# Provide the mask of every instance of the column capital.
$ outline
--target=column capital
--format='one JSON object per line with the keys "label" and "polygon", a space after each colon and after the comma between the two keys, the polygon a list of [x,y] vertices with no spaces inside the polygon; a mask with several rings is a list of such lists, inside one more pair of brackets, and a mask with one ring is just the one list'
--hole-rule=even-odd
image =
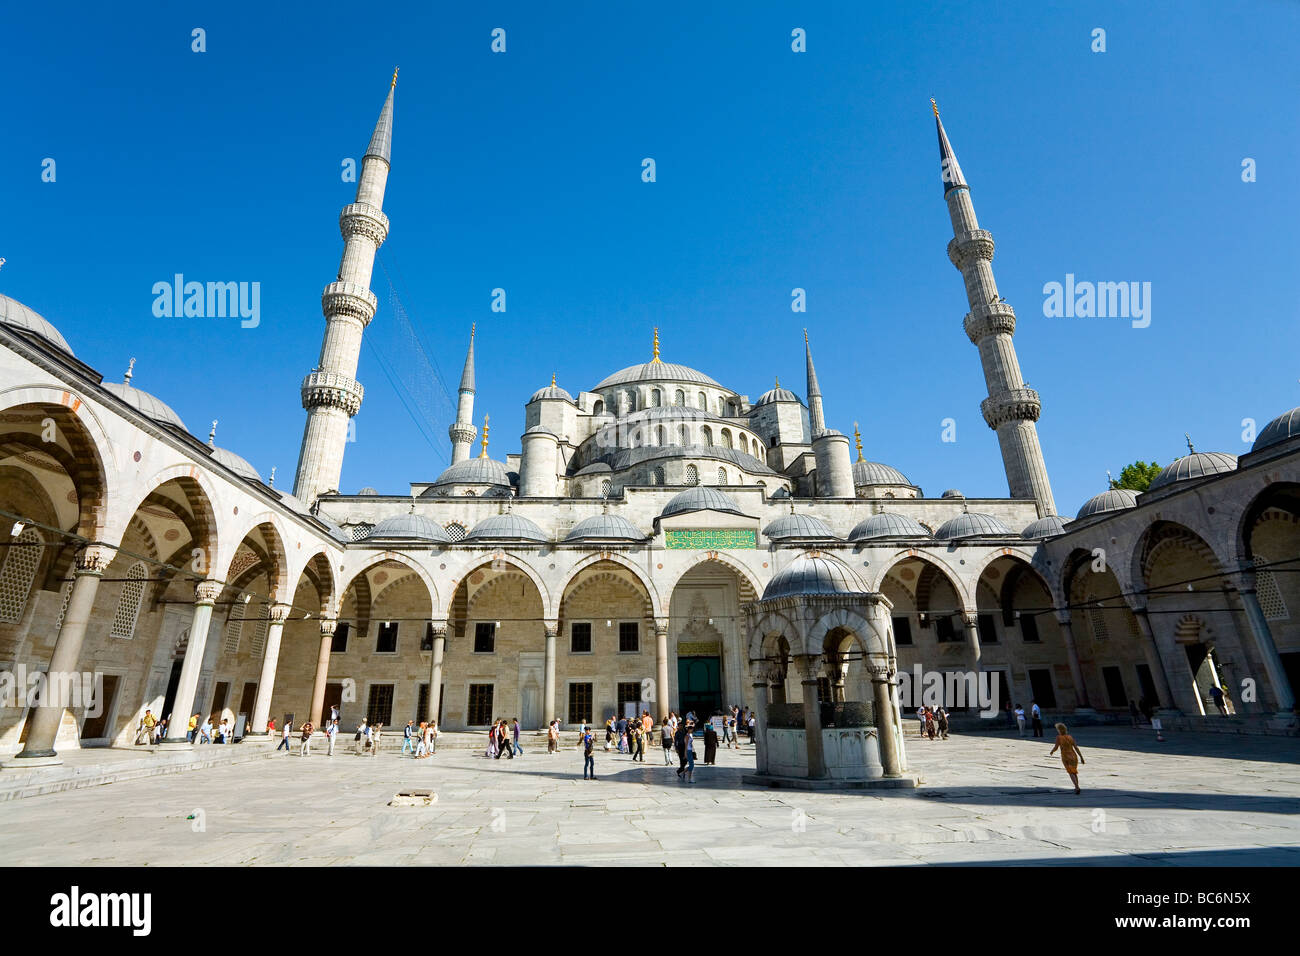
{"label": "column capital", "polygon": [[335,618],[321,618],[319,622],[320,633],[322,637],[328,637],[334,635],[338,622]]}
{"label": "column capital", "polygon": [[195,605],[213,605],[223,589],[222,583],[211,579],[200,581],[195,587]]}
{"label": "column capital", "polygon": [[974,628],[978,629],[978,611],[964,610],[960,614],[964,628]]}
{"label": "column capital", "polygon": [[559,629],[559,622],[556,620],[545,620],[543,621],[546,638],[551,639],[558,637]]}
{"label": "column capital", "polygon": [[288,619],[292,610],[292,606],[284,603],[274,603],[268,607],[268,615],[269,621],[273,624],[284,624]]}
{"label": "column capital", "polygon": [[445,639],[449,626],[447,620],[432,620],[430,622],[433,636],[435,640],[440,639]]}
{"label": "column capital", "polygon": [[102,575],[112,560],[114,552],[111,548],[100,544],[89,544],[77,551],[74,560],[74,574],[79,575]]}
{"label": "column capital", "polygon": [[668,619],[664,618],[656,618],[654,621],[654,628],[656,636],[663,635],[667,635],[670,628],[670,623]]}

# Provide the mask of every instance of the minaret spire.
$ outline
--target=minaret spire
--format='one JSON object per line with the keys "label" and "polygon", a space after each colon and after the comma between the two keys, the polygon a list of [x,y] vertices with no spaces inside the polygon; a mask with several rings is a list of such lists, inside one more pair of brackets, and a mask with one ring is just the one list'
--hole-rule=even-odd
{"label": "minaret spire", "polygon": [[806,374],[811,433],[814,438],[825,429],[825,425],[822,396],[817,378],[811,353],[807,330],[805,328],[804,333],[806,356]]}
{"label": "minaret spire", "polygon": [[653,352],[652,363],[657,363],[661,362],[660,355],[659,330],[655,326],[653,333]]}
{"label": "minaret spire", "polygon": [[854,434],[857,453],[857,461],[864,461],[863,450],[858,422],[854,422]]}
{"label": "minaret spire", "polygon": [[395,75],[363,159],[354,203],[344,207],[339,220],[344,249],[336,280],[326,286],[321,298],[326,327],[318,365],[301,383],[301,399],[307,415],[293,495],[311,506],[321,494],[339,489],[344,452],[351,428],[350,419],[358,413],[365,390],[356,379],[362,336],[377,310],[377,300],[370,287],[375,254],[388,235],[389,223],[382,206],[391,160]]}
{"label": "minaret spire", "polygon": [[476,435],[476,430],[473,424],[473,411],[475,392],[474,344],[476,331],[476,323],[472,323],[470,340],[458,392],[458,403],[456,420],[449,428],[449,434],[452,444],[452,465],[468,459],[471,447]]}
{"label": "minaret spire", "polygon": [[489,430],[489,417],[486,413],[484,417],[483,435],[481,443],[481,451],[479,457],[484,459],[488,458]]}
{"label": "minaret spire", "polygon": [[932,101],[938,133],[944,194],[955,238],[948,244],[948,256],[963,277],[970,310],[963,321],[968,338],[979,350],[989,397],[980,404],[985,422],[997,433],[1012,498],[1035,500],[1042,515],[1055,514],[1054,500],[1035,425],[1041,413],[1041,403],[1037,392],[1025,386],[1012,340],[1017,320],[1013,309],[999,296],[991,264],[994,252],[993,236],[979,227],[967,185],[939,116],[938,107]]}

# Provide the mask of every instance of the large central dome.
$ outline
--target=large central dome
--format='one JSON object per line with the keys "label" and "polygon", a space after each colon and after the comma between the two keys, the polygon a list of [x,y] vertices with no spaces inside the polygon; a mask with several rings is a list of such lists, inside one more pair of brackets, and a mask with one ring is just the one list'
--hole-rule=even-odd
{"label": "large central dome", "polygon": [[708,376],[687,366],[655,360],[643,364],[631,366],[608,376],[594,387],[594,391],[625,384],[652,381],[682,382],[708,385],[721,388],[720,384]]}

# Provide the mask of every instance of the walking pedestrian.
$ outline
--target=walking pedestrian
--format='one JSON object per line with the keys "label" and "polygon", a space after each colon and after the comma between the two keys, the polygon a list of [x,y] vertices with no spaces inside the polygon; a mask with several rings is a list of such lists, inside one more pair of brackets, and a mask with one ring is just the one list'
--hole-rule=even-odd
{"label": "walking pedestrian", "polygon": [[371,747],[370,752],[371,756],[376,756],[380,748],[380,738],[382,733],[383,723],[377,723],[373,726],[370,738]]}
{"label": "walking pedestrian", "polygon": [[692,721],[687,722],[685,741],[685,752],[686,764],[684,778],[686,783],[693,783],[693,771],[695,763],[696,755],[693,742],[693,735],[694,725]]}
{"label": "walking pedestrian", "polygon": [[671,754],[673,747],[673,733],[672,726],[668,718],[664,718],[662,722],[661,731],[661,744],[664,756],[665,765],[671,765]]}
{"label": "walking pedestrian", "polygon": [[518,717],[512,719],[511,733],[513,740],[514,751],[516,755],[523,755],[523,749],[520,744],[520,727]]}
{"label": "walking pedestrian", "polygon": [[586,730],[581,739],[581,744],[583,751],[584,762],[583,767],[583,780],[589,779],[595,780],[593,747],[594,749],[594,738],[590,730]]}
{"label": "walking pedestrian", "polygon": [[947,711],[942,707],[938,708],[937,717],[938,729],[943,740],[947,740],[949,731],[949,716]]}
{"label": "walking pedestrian", "polygon": [[188,724],[187,735],[187,740],[191,743],[196,742],[198,724],[199,722],[199,715],[196,713],[190,717]]}
{"label": "walking pedestrian", "polygon": [[1085,762],[1079,749],[1073,737],[1069,735],[1066,725],[1062,723],[1056,723],[1055,728],[1058,734],[1056,742],[1049,754],[1053,755],[1060,749],[1062,763],[1074,786],[1075,795],[1081,793],[1078,777],[1078,764]]}
{"label": "walking pedestrian", "polygon": [[328,748],[327,756],[331,757],[334,755],[336,740],[339,729],[337,720],[332,720],[326,729],[326,733]]}
{"label": "walking pedestrian", "polygon": [[277,746],[276,751],[283,749],[287,752],[291,752],[290,744],[291,726],[291,722],[286,722],[282,731],[282,738],[280,744]]}
{"label": "walking pedestrian", "polygon": [[428,753],[432,755],[437,753],[437,742],[440,734],[436,720],[432,720],[429,723]]}
{"label": "walking pedestrian", "polygon": [[917,708],[916,714],[919,722],[919,736],[923,738],[926,736],[926,709],[922,706]]}
{"label": "walking pedestrian", "polygon": [[548,723],[547,736],[547,751],[548,755],[558,753],[559,748],[558,737],[558,731],[555,719],[553,719]]}
{"label": "walking pedestrian", "polygon": [[306,721],[301,725],[300,746],[300,756],[304,757],[310,754],[310,741],[314,728],[310,721]]}
{"label": "walking pedestrian", "polygon": [[716,730],[711,722],[705,725],[704,738],[705,746],[704,765],[714,765],[716,761],[716,755],[718,743],[718,736]]}
{"label": "walking pedestrian", "polygon": [[1210,694],[1213,700],[1214,705],[1222,716],[1227,716],[1228,712],[1224,702],[1224,692],[1222,688],[1217,685],[1212,685],[1210,689]]}
{"label": "walking pedestrian", "polygon": [[1020,737],[1024,737],[1026,724],[1025,712],[1022,705],[1016,704],[1014,714]]}
{"label": "walking pedestrian", "polygon": [[1044,737],[1041,710],[1035,700],[1031,700],[1031,709],[1033,736],[1039,738]]}
{"label": "walking pedestrian", "polygon": [[355,755],[362,755],[368,741],[369,728],[364,717],[362,719],[356,731],[355,742]]}
{"label": "walking pedestrian", "polygon": [[403,732],[404,734],[404,740],[400,756],[405,756],[408,751],[415,757],[414,721],[408,720]]}

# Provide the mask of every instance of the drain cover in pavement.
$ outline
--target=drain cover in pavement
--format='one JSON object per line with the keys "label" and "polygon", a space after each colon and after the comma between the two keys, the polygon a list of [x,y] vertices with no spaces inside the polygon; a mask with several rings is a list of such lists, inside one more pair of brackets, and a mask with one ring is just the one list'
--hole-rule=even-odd
{"label": "drain cover in pavement", "polygon": [[389,806],[428,806],[436,802],[437,796],[434,791],[425,789],[417,789],[398,792],[390,802]]}

